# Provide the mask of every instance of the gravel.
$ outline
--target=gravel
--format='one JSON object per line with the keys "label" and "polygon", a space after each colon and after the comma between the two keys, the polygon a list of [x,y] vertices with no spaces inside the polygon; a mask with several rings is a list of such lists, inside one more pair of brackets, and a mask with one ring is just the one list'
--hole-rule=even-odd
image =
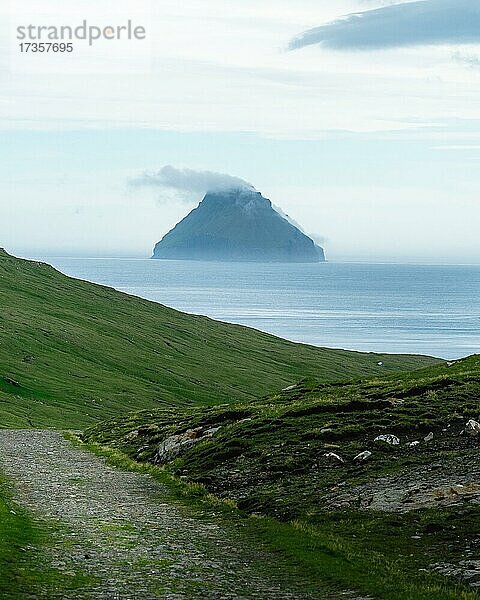
{"label": "gravel", "polygon": [[48,531],[48,540],[36,554],[37,568],[45,572],[50,569],[61,572],[66,580],[86,575],[86,583],[76,590],[45,584],[43,589],[32,591],[31,598],[52,600],[59,599],[91,600],[208,599],[314,599],[338,597],[327,593],[311,595],[305,591],[305,582],[298,578],[287,577],[284,565],[265,549],[252,547],[233,527],[168,500],[167,490],[150,476],[118,470],[107,465],[105,460],[72,445],[59,432],[43,430],[1,430],[0,435],[0,467],[13,483],[16,501],[29,510],[37,522]]}

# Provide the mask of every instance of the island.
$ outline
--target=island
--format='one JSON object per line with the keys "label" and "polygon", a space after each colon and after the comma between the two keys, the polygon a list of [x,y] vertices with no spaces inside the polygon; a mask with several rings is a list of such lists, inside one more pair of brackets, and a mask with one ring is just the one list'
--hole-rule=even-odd
{"label": "island", "polygon": [[159,259],[194,260],[215,261],[312,263],[325,261],[324,250],[316,244],[313,240],[273,207],[271,201],[253,188],[241,188],[208,192],[198,206],[183,219],[156,244],[152,258]]}

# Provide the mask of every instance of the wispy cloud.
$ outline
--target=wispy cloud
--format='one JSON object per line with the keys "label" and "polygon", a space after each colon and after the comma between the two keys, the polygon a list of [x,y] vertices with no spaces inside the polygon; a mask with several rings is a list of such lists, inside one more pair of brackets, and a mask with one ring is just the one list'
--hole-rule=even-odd
{"label": "wispy cloud", "polygon": [[326,24],[306,31],[293,39],[288,46],[291,50],[314,44],[321,44],[332,49],[375,49],[425,45],[458,44],[480,43],[480,3],[476,0],[422,0],[392,5],[349,15]]}
{"label": "wispy cloud", "polygon": [[458,52],[453,54],[453,58],[456,62],[468,67],[476,69],[480,68],[480,55],[468,55]]}
{"label": "wispy cloud", "polygon": [[158,189],[164,192],[168,195],[174,193],[177,198],[188,202],[192,200],[192,196],[196,197],[211,191],[222,191],[230,189],[246,188],[253,189],[252,185],[241,178],[222,173],[203,170],[202,171],[185,168],[181,169],[168,165],[157,171],[145,171],[133,178],[129,179],[128,183],[130,187],[146,187]]}

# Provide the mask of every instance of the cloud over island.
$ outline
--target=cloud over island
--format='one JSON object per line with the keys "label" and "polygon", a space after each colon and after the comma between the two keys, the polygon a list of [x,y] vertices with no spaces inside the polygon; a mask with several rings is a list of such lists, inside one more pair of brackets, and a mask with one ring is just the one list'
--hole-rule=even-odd
{"label": "cloud over island", "polygon": [[196,170],[185,168],[177,168],[171,165],[167,165],[156,171],[145,171],[128,181],[130,187],[149,187],[175,191],[181,194],[195,193],[196,194],[203,194],[213,191],[221,191],[241,188],[254,189],[252,185],[243,179],[232,175],[205,170]]}

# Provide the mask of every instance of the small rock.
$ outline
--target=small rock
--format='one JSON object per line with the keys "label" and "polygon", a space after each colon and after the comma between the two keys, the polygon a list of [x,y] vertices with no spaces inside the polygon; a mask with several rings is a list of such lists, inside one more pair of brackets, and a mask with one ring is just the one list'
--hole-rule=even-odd
{"label": "small rock", "polygon": [[353,460],[362,462],[368,459],[372,454],[370,451],[367,450],[360,453],[356,456],[355,456]]}
{"label": "small rock", "polygon": [[429,442],[433,440],[434,436],[433,432],[431,432],[426,436],[424,437],[424,441],[427,442]]}
{"label": "small rock", "polygon": [[408,447],[415,447],[419,445],[421,443],[417,440],[413,441],[407,444]]}
{"label": "small rock", "polygon": [[399,445],[400,443],[400,439],[396,436],[392,434],[383,434],[378,436],[373,440],[376,442],[380,441],[385,442],[390,445]]}
{"label": "small rock", "polygon": [[327,458],[331,458],[339,462],[343,463],[345,462],[343,458],[341,458],[338,454],[331,452],[329,452],[324,455]]}
{"label": "small rock", "polygon": [[475,436],[480,434],[480,423],[479,423],[471,418],[466,424],[465,428],[465,432],[470,435]]}

